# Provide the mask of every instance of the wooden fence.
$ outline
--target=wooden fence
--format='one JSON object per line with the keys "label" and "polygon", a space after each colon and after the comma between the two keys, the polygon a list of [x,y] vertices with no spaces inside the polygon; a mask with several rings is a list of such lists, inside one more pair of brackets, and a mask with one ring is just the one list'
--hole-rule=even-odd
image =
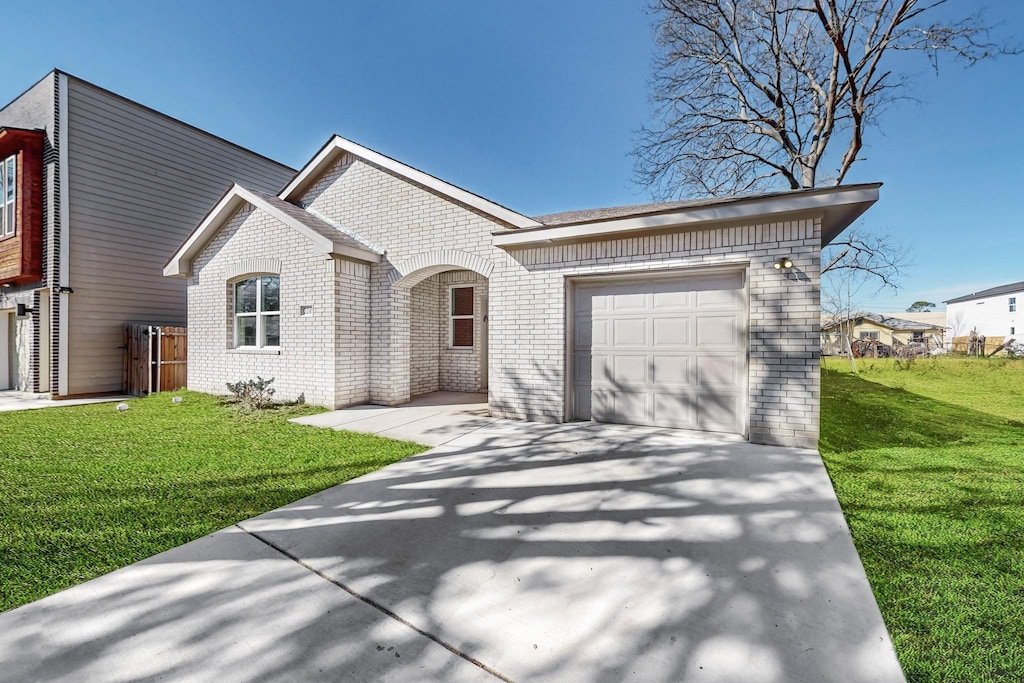
{"label": "wooden fence", "polygon": [[126,352],[123,369],[123,391],[138,396],[185,387],[187,380],[187,328],[175,326],[154,326],[145,324],[127,323],[124,327],[124,348]]}

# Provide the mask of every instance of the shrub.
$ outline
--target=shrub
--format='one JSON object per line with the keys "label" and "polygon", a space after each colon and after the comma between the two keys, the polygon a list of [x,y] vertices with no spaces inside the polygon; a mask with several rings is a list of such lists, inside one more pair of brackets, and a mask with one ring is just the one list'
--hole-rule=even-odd
{"label": "shrub", "polygon": [[233,383],[226,383],[226,387],[235,397],[242,408],[246,410],[262,410],[270,407],[274,404],[273,397],[275,390],[270,385],[274,382],[274,378],[267,379],[257,376],[255,380],[251,379]]}

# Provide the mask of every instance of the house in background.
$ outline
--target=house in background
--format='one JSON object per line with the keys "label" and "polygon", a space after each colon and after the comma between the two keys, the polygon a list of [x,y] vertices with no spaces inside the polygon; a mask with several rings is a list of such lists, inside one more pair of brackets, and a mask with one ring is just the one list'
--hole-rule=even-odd
{"label": "house in background", "polygon": [[0,387],[61,397],[122,391],[123,323],[184,324],[186,307],[184,283],[161,277],[166,255],[180,243],[216,200],[236,179],[262,190],[276,191],[292,177],[295,170],[65,73],[54,70],[0,110]]}
{"label": "house in background", "polygon": [[274,377],[278,398],[298,398],[332,408],[361,403],[400,404],[419,394],[442,390],[486,392],[494,416],[545,421],[592,420],[734,433],[758,443],[816,447],[819,415],[819,251],[878,199],[878,184],[800,190],[732,198],[598,209],[529,217],[340,137],[334,138],[277,195],[238,183],[213,208],[167,263],[164,274],[188,281],[189,388],[223,394],[225,383],[257,376]]}
{"label": "house in background", "polygon": [[848,334],[851,341],[864,340],[879,341],[888,346],[915,343],[926,344],[931,348],[946,348],[945,323],[940,320],[942,313],[928,313],[925,320],[909,318],[923,315],[906,313],[907,317],[899,317],[867,312],[857,312],[847,318],[839,320],[822,319],[822,332]]}
{"label": "house in background", "polygon": [[965,337],[975,330],[981,335],[989,338],[1020,337],[1024,334],[1024,319],[1018,311],[1018,306],[1024,306],[1024,281],[999,286],[948,300],[946,313],[949,326],[954,337]]}

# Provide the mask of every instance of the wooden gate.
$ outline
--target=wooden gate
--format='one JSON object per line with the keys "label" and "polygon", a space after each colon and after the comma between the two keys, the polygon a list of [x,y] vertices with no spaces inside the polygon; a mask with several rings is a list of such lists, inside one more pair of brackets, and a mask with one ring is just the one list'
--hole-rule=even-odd
{"label": "wooden gate", "polygon": [[155,326],[144,324],[128,323],[124,325],[125,357],[123,372],[123,390],[127,393],[138,396],[185,387],[187,380],[187,328],[175,326]]}

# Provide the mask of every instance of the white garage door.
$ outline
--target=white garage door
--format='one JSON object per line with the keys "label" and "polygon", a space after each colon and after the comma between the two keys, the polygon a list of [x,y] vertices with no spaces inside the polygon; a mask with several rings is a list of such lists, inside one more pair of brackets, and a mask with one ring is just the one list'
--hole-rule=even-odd
{"label": "white garage door", "polygon": [[746,429],[747,341],[744,272],[639,280],[577,285],[575,290],[573,335],[574,417],[604,422],[662,426],[743,434]]}

